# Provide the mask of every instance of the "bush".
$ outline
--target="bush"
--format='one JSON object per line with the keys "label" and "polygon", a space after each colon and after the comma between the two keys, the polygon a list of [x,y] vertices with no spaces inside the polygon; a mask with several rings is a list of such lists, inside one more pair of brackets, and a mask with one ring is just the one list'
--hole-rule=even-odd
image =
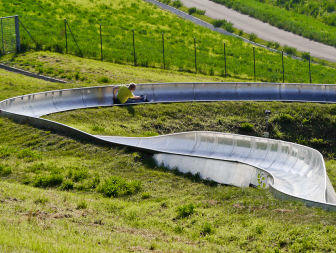
{"label": "bush", "polygon": [[173,1],[173,7],[178,8],[182,7],[183,6],[181,1],[180,0],[177,0]]}
{"label": "bush", "polygon": [[49,187],[53,187],[61,185],[63,181],[63,176],[58,174],[52,174],[50,175],[41,175],[36,177],[33,183],[33,186],[38,187],[45,188]]}
{"label": "bush", "polygon": [[60,187],[61,190],[66,190],[64,191],[72,190],[74,187],[74,185],[72,181],[70,180],[65,180]]}
{"label": "bush", "polygon": [[188,217],[193,214],[194,214],[195,210],[195,208],[193,204],[189,204],[185,205],[178,207],[177,212],[177,218],[184,218]]}
{"label": "bush", "polygon": [[169,5],[171,4],[171,0],[161,0],[162,3]]}
{"label": "bush", "polygon": [[257,35],[253,33],[249,34],[248,40],[249,39],[251,41],[255,42],[257,38]]}
{"label": "bush", "polygon": [[149,199],[151,197],[150,193],[146,192],[142,194],[141,198],[144,199]]}
{"label": "bush", "polygon": [[116,197],[126,195],[131,195],[136,193],[140,191],[141,187],[141,183],[138,181],[132,181],[128,182],[124,179],[119,177],[111,177],[108,179],[98,187],[98,192],[102,193],[104,196],[109,197]]}
{"label": "bush", "polygon": [[0,164],[0,176],[5,177],[11,174],[12,172],[11,168],[7,166],[3,165]]}
{"label": "bush", "polygon": [[89,174],[87,170],[85,169],[78,169],[80,170],[75,170],[70,172],[69,174],[70,174],[74,182],[79,182],[89,177]]}
{"label": "bush", "polygon": [[303,52],[302,54],[302,58],[308,60],[310,59],[310,53],[308,52]]}
{"label": "bush", "polygon": [[290,124],[294,122],[295,121],[294,117],[289,114],[280,113],[280,114],[276,116],[276,117],[272,119],[272,122],[277,122],[283,125]]}
{"label": "bush", "polygon": [[211,223],[210,225],[207,221],[202,227],[200,234],[203,236],[209,235],[214,233],[214,229],[212,228]]}
{"label": "bush", "polygon": [[227,21],[223,20],[215,20],[211,23],[216,27],[221,27],[224,23],[225,22]]}
{"label": "bush", "polygon": [[196,9],[196,14],[201,15],[205,15],[206,10],[205,12],[205,10]]}
{"label": "bush", "polygon": [[87,181],[85,185],[86,189],[94,189],[98,187],[96,186],[98,186],[100,182],[100,178],[99,175],[95,175],[94,177]]}
{"label": "bush", "polygon": [[49,203],[49,199],[45,197],[39,197],[33,202],[36,204],[40,204],[45,205],[48,201]]}
{"label": "bush", "polygon": [[284,47],[284,52],[290,55],[297,55],[297,50],[294,48],[287,46]]}
{"label": "bush", "polygon": [[220,20],[215,20],[211,23],[215,26],[213,27],[218,27],[216,28],[221,27],[225,29],[225,30],[229,32],[233,32],[234,31],[233,26],[234,25],[230,22],[225,21],[227,20],[222,19]]}
{"label": "bush", "polygon": [[17,153],[17,157],[21,159],[26,159],[31,161],[39,158],[40,157],[38,153],[37,152],[32,150],[28,148],[26,149],[21,150]]}
{"label": "bush", "polygon": [[83,200],[79,202],[76,207],[77,210],[84,209],[88,208],[87,207],[87,202],[86,204],[85,200]]}
{"label": "bush", "polygon": [[188,13],[191,15],[195,13],[196,13],[197,9],[194,7],[192,7],[188,9]]}
{"label": "bush", "polygon": [[196,8],[197,7],[192,7],[188,9],[188,13],[191,15],[195,13],[200,15],[204,15],[205,14],[205,10],[201,10]]}
{"label": "bush", "polygon": [[110,79],[107,77],[103,76],[99,78],[98,77],[98,82],[101,83],[106,83],[110,82]]}
{"label": "bush", "polygon": [[3,159],[8,157],[13,153],[16,151],[10,149],[9,147],[5,146],[0,146],[0,158]]}
{"label": "bush", "polygon": [[254,132],[254,125],[250,123],[246,122],[242,123],[241,122],[240,128],[239,126],[240,131],[248,133],[250,133]]}

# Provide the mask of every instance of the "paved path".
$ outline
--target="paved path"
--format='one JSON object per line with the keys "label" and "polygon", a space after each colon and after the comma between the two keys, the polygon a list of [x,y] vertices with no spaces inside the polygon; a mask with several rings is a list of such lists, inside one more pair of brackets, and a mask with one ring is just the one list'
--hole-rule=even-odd
{"label": "paved path", "polygon": [[336,62],[336,48],[321,43],[315,42],[310,40],[267,24],[243,14],[216,3],[209,0],[181,0],[186,7],[196,7],[199,9],[206,10],[206,15],[215,19],[224,19],[231,22],[235,27],[248,33],[255,33],[258,37],[267,41],[276,41],[281,45],[285,45],[296,48],[298,50],[304,52],[310,52],[312,56],[331,61]]}

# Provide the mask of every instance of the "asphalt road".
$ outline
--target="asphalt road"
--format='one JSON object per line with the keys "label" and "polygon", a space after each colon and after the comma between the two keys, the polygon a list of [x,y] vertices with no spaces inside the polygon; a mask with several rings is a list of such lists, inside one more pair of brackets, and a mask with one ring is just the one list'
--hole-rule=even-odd
{"label": "asphalt road", "polygon": [[235,28],[245,31],[247,33],[253,33],[263,40],[277,42],[282,46],[286,45],[295,48],[300,51],[305,52],[310,52],[312,56],[330,61],[336,62],[336,48],[320,43],[308,39],[294,34],[280,29],[258,20],[245,15],[209,0],[180,0],[187,8],[196,7],[206,11],[206,15],[215,19],[224,19],[232,23]]}

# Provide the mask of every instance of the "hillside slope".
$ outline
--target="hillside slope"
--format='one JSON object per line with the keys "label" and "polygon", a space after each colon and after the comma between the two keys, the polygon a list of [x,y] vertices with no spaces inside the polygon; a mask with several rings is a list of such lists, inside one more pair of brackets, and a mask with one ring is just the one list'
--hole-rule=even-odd
{"label": "hillside slope", "polygon": [[[40,252],[109,252],[114,251],[127,252],[152,251],[165,252],[264,251],[266,247],[271,251],[335,251],[336,214],[315,208],[308,208],[299,203],[276,200],[268,191],[252,188],[244,189],[205,182],[196,177],[167,171],[154,165],[148,154],[120,148],[98,146],[79,141],[0,118],[0,179],[0,250],[7,252],[29,251]],[[297,121],[292,122],[301,134],[301,117],[306,118],[311,112],[330,121],[329,126],[333,124],[335,105],[307,104],[303,109],[300,104],[272,103],[229,103],[177,104],[153,105],[149,108],[140,105],[128,108],[101,108],[57,114],[48,116],[77,124],[92,131],[121,134],[132,131],[140,135],[152,135],[158,133],[194,129],[225,131],[245,131],[251,128],[240,128],[242,122],[255,124],[255,134],[262,132],[264,107],[271,108],[274,113],[279,112],[290,114],[295,110]],[[0,99],[26,93],[59,88],[86,86],[101,79],[102,73],[114,83],[136,81],[149,82],[155,79],[162,81],[185,81],[188,77],[192,81],[216,80],[217,78],[191,74],[181,74],[176,72],[109,64],[103,68],[102,63],[76,57],[42,52],[18,56],[22,65],[28,65],[31,61],[31,68],[40,68],[58,76],[65,74],[74,83],[62,84],[52,84],[0,70]],[[328,173],[332,181],[336,184],[336,162],[330,159],[327,163]],[[109,184],[119,193],[109,198],[104,190]],[[117,181],[117,185],[105,181],[110,178]],[[131,189],[140,182],[139,192]],[[129,191],[126,195],[122,191],[126,185]],[[96,117],[96,121],[92,123],[92,115]],[[282,127],[280,132],[287,133]],[[323,123],[318,129],[324,129]]]}

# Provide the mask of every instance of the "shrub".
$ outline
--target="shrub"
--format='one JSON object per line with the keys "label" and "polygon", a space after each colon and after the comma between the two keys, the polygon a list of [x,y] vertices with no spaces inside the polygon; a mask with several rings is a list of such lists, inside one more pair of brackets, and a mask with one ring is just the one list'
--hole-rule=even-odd
{"label": "shrub", "polygon": [[144,199],[149,199],[151,197],[150,193],[146,192],[142,194],[141,198]]}
{"label": "shrub", "polygon": [[273,122],[277,122],[281,124],[290,124],[294,122],[295,121],[294,117],[289,114],[281,113],[278,115],[273,119],[272,120]]}
{"label": "shrub", "polygon": [[45,188],[50,187],[54,187],[62,184],[63,180],[63,176],[58,174],[52,174],[50,175],[40,175],[36,177],[33,183],[34,186],[37,187]]}
{"label": "shrub", "polygon": [[308,60],[310,59],[310,53],[308,52],[303,52],[302,54],[302,58]]}
{"label": "shrub", "polygon": [[78,203],[77,204],[76,209],[78,210],[82,209],[86,209],[87,207],[87,202],[86,204],[85,200],[83,200]]}
{"label": "shrub", "polygon": [[66,190],[64,191],[72,190],[74,187],[74,185],[72,181],[70,180],[65,180],[60,187],[61,190]]}
{"label": "shrub", "polygon": [[98,77],[98,82],[101,83],[106,83],[110,82],[110,79],[107,77],[103,76],[99,78]]}
{"label": "shrub", "polygon": [[168,5],[171,4],[171,0],[161,0],[161,2]]}
{"label": "shrub", "polygon": [[10,167],[3,165],[0,164],[0,176],[5,177],[10,176],[8,175],[12,174],[12,169]]}
{"label": "shrub", "polygon": [[26,149],[21,150],[17,153],[17,157],[21,159],[25,159],[32,160],[38,159],[40,157],[38,153],[37,152],[32,150],[28,148]]}
{"label": "shrub", "polygon": [[178,8],[182,7],[182,2],[180,0],[176,0],[174,1],[173,2],[173,7]]}
{"label": "shrub", "polygon": [[193,214],[194,214],[195,210],[195,208],[193,204],[188,204],[178,207],[177,212],[177,218],[184,218],[188,217]]}
{"label": "shrub", "polygon": [[209,235],[214,233],[214,229],[212,228],[211,223],[210,225],[207,221],[202,227],[200,234],[203,236]]}
{"label": "shrub", "polygon": [[15,152],[15,151],[10,149],[9,147],[5,146],[0,146],[0,158],[3,159],[10,156],[11,154]]}
{"label": "shrub", "polygon": [[313,138],[309,141],[312,146],[313,147],[318,148],[322,148],[326,146],[327,144],[327,142],[320,138],[319,139],[317,138]]}
{"label": "shrub", "polygon": [[225,21],[227,20],[222,19],[220,20],[215,20],[211,23],[215,26],[213,27],[221,27],[225,29],[225,30],[229,32],[233,32],[234,31],[233,26],[234,25],[230,22]]}
{"label": "shrub", "polygon": [[49,199],[45,197],[39,197],[33,202],[36,204],[40,204],[45,205],[48,201],[49,203]]}
{"label": "shrub", "polygon": [[200,15],[204,15],[206,11],[204,10],[196,9],[196,14]]}
{"label": "shrub", "polygon": [[89,177],[89,174],[87,170],[85,169],[81,169],[77,170],[74,170],[72,173],[72,178],[74,182],[79,182]]}
{"label": "shrub", "polygon": [[111,177],[108,179],[98,187],[98,192],[102,193],[104,196],[109,197],[116,197],[126,195],[131,195],[136,193],[140,191],[141,187],[141,183],[138,181],[132,181],[128,182],[124,179],[119,177],[113,176],[115,177]]}
{"label": "shrub", "polygon": [[254,132],[254,125],[250,123],[246,122],[242,123],[241,123],[239,128],[240,130],[240,131],[248,133],[250,133]]}
{"label": "shrub", "polygon": [[100,178],[99,175],[95,175],[94,177],[87,181],[85,187],[88,189],[94,189],[98,187],[96,186],[98,186],[100,182]]}
{"label": "shrub", "polygon": [[188,9],[188,13],[191,15],[195,13],[196,13],[197,9],[194,7],[192,7]]}
{"label": "shrub", "polygon": [[107,130],[102,126],[94,125],[92,128],[93,131],[100,133],[104,132]]}
{"label": "shrub", "polygon": [[255,42],[257,38],[257,35],[253,33],[249,34],[248,40],[249,39],[251,41]]}
{"label": "shrub", "polygon": [[294,48],[287,46],[284,47],[284,52],[290,55],[297,55],[297,50]]}
{"label": "shrub", "polygon": [[216,27],[220,27],[224,24],[225,20],[215,20],[211,23]]}
{"label": "shrub", "polygon": [[188,13],[191,15],[195,13],[200,15],[204,15],[205,14],[205,10],[201,10],[196,8],[197,7],[192,7],[188,9]]}
{"label": "shrub", "polygon": [[3,165],[0,164],[0,176],[5,177],[11,174],[12,172],[11,168],[7,166]]}

